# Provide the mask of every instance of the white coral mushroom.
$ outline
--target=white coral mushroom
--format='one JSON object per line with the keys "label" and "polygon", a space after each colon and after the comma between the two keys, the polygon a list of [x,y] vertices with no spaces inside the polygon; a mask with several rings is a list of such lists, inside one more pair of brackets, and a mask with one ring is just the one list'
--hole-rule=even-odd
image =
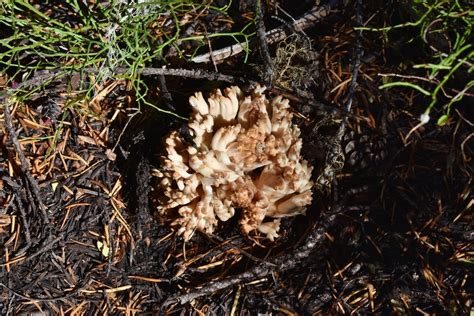
{"label": "white coral mushroom", "polygon": [[235,215],[235,209],[242,209],[241,226],[244,232],[258,231],[271,240],[277,237],[280,224],[280,218],[302,214],[312,201],[311,167],[301,157],[300,153],[302,145],[299,128],[292,123],[292,115],[288,100],[279,96],[270,101],[264,95],[264,88],[258,87],[251,96],[244,96],[238,86],[224,89],[224,95],[219,89],[206,100],[200,91],[189,99],[193,111],[192,116],[188,125],[195,144],[187,144],[177,132],[172,132],[165,141],[167,155],[163,156],[163,169],[156,172],[165,201],[157,209],[162,216],[169,216],[174,209],[180,215],[172,224],[179,226],[178,233],[183,235],[185,240],[189,240],[197,229],[212,234],[219,221],[226,221]]}

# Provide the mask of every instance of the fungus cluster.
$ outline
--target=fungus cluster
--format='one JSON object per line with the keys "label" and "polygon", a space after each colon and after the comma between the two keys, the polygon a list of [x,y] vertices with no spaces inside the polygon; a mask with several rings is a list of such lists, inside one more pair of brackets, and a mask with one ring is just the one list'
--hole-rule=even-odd
{"label": "fungus cluster", "polygon": [[178,227],[178,233],[182,235],[188,241],[196,230],[212,234],[219,221],[226,221],[233,217],[237,209],[241,211],[240,224],[243,232],[259,231],[272,241],[278,234],[280,218],[302,214],[312,200],[311,167],[300,155],[302,145],[299,128],[292,123],[292,113],[289,106],[289,101],[279,96],[269,100],[264,95],[264,88],[257,87],[250,96],[244,96],[241,90],[234,86],[221,91],[217,90],[206,100],[200,91],[189,99],[193,111],[188,127],[194,143],[187,142],[177,131],[173,131],[165,140],[166,155],[162,156],[162,168],[154,171],[159,180],[159,189],[162,195],[162,200],[158,209],[159,215],[169,217],[178,214],[172,224]]}

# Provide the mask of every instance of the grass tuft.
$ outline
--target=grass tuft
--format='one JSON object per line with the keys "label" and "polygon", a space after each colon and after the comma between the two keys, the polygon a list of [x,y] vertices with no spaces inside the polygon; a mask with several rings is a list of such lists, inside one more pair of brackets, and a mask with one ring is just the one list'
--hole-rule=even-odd
{"label": "grass tuft", "polygon": [[[81,80],[81,87],[89,98],[93,98],[96,93],[95,88],[110,79],[126,79],[135,93],[138,106],[144,104],[152,106],[160,112],[175,114],[150,104],[145,98],[148,88],[140,76],[140,70],[148,66],[167,64],[163,53],[173,47],[177,56],[186,59],[191,58],[203,47],[207,49],[208,41],[217,38],[229,38],[237,42],[248,41],[253,34],[249,30],[254,21],[252,19],[237,32],[194,32],[188,36],[183,34],[183,29],[189,28],[193,22],[204,16],[215,15],[232,26],[233,22],[227,13],[229,5],[218,7],[198,1],[181,0],[141,1],[131,1],[115,0],[87,5],[78,0],[67,0],[58,5],[43,3],[38,6],[27,0],[10,0],[0,4],[0,25],[11,31],[6,37],[0,40],[0,65],[12,80],[26,80],[39,71],[60,69],[64,76],[79,72],[82,78],[88,78],[93,80]],[[86,68],[100,69],[98,73],[92,78],[85,72]],[[192,41],[191,48],[184,50],[177,44],[186,41]],[[128,70],[118,76],[114,70],[120,67]],[[32,93],[28,91],[21,97],[26,98]],[[37,89],[45,87],[48,82],[44,82]]]}

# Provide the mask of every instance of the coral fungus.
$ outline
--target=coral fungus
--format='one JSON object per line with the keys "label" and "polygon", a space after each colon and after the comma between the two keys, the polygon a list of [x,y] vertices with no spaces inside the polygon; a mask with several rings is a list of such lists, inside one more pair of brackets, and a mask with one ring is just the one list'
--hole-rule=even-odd
{"label": "coral fungus", "polygon": [[159,215],[169,217],[178,213],[172,224],[179,227],[177,232],[184,235],[185,240],[189,240],[196,229],[212,234],[219,221],[225,221],[234,216],[237,210],[241,210],[240,224],[243,232],[247,233],[256,230],[272,240],[278,236],[280,218],[303,214],[312,200],[311,167],[300,155],[302,145],[299,128],[293,124],[288,100],[278,96],[269,101],[266,97],[263,88],[257,87],[250,96],[244,96],[241,90],[235,86],[224,90],[224,95],[219,89],[206,100],[200,91],[189,99],[194,112],[188,124],[194,144],[187,143],[176,130],[166,138],[166,154],[162,158],[162,168],[154,173],[160,180],[158,189],[162,194],[162,202],[158,209]]}

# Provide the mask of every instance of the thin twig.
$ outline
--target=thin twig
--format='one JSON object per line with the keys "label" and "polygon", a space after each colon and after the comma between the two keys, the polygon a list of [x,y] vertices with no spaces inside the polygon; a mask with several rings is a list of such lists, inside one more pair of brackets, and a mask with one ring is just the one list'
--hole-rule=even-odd
{"label": "thin twig", "polygon": [[273,80],[274,68],[268,48],[268,44],[266,39],[266,35],[265,26],[263,18],[263,9],[261,0],[256,1],[256,8],[257,16],[256,20],[257,34],[258,46],[261,57],[264,65],[264,69],[263,80],[266,86],[271,88]]}
{"label": "thin twig", "polygon": [[25,194],[24,190],[20,188],[19,190],[21,196],[16,198],[16,202],[18,207],[23,225],[25,240],[26,244],[20,249],[17,251],[16,256],[20,256],[21,255],[27,251],[31,245],[31,236],[25,208],[22,202],[22,198]]}
{"label": "thin twig", "polygon": [[311,105],[311,108],[318,109],[322,112],[330,114],[336,114],[344,116],[362,121],[368,121],[365,117],[348,112],[346,110],[339,107],[333,106],[317,101],[310,99],[305,96],[301,95],[296,91],[288,91],[284,89],[273,87],[270,91],[275,94],[278,94],[283,96],[291,101],[294,101],[302,104],[306,104]]}
{"label": "thin twig", "polygon": [[257,263],[263,263],[268,265],[272,265],[272,264],[251,254],[243,249],[232,241],[233,240],[225,240],[217,235],[213,236],[214,235],[205,234],[206,237],[213,242],[217,244],[216,239],[219,243],[219,246],[228,246],[237,250],[243,255],[250,259],[251,260]]}
{"label": "thin twig", "polygon": [[[351,110],[353,99],[357,85],[357,82],[359,70],[363,53],[363,49],[361,43],[362,30],[357,32],[356,46],[352,60],[352,73],[351,84],[349,88],[347,96],[346,111],[350,112]],[[361,12],[362,8],[362,4],[361,0],[358,0],[356,4],[356,20],[357,26],[362,26],[362,16]]]}
{"label": "thin twig", "polygon": [[[359,70],[361,63],[361,59],[363,55],[363,49],[361,43],[362,32],[360,29],[357,33],[356,44],[352,60],[352,72],[351,83],[347,95],[345,107],[346,112],[351,112],[352,105],[355,92],[357,86],[357,82]],[[356,5],[356,26],[362,26],[362,0],[357,0]],[[337,132],[338,142],[340,143],[342,139],[347,122],[347,117],[345,117]]]}
{"label": "thin twig", "polygon": [[195,29],[198,24],[198,19],[197,19],[192,22],[191,22],[189,26],[185,31],[181,33],[180,39],[177,40],[174,45],[170,47],[164,58],[166,60],[169,58],[177,55],[178,47],[182,44],[183,40],[182,39],[192,35],[195,31]]}
{"label": "thin twig", "polygon": [[127,130],[127,129],[129,125],[132,121],[135,116],[140,113],[138,110],[137,111],[130,115],[129,115],[127,120],[125,124],[121,129],[120,133],[118,136],[114,146],[112,148],[112,152],[115,152],[116,148],[119,146],[121,139]]}
{"label": "thin twig", "polygon": [[[29,226],[27,219],[27,215],[26,210],[22,202],[22,198],[24,198],[25,192],[17,182],[13,179],[7,176],[2,176],[0,179],[6,182],[17,194],[13,196],[5,208],[5,212],[12,204],[12,208],[16,208],[20,213],[20,217],[22,221],[25,239],[25,244],[22,248],[17,251],[16,255],[18,256],[24,253],[28,250],[31,245],[31,236]],[[14,206],[16,201],[16,207]]]}
{"label": "thin twig", "polygon": [[166,83],[166,79],[164,75],[159,75],[158,78],[158,82],[160,89],[161,94],[163,98],[165,106],[170,110],[176,113],[176,109],[173,105],[173,100],[172,96],[167,87]]}
{"label": "thin twig", "polygon": [[465,138],[461,144],[461,151],[464,161],[466,162],[470,161],[470,158],[469,160],[468,155],[466,155],[464,147],[468,140],[474,136],[474,133],[471,133]]}
{"label": "thin twig", "polygon": [[472,127],[474,127],[474,123],[470,121],[462,115],[460,111],[457,110],[459,109],[455,109],[455,110],[459,116],[460,116],[462,120],[466,122],[466,123]]}

